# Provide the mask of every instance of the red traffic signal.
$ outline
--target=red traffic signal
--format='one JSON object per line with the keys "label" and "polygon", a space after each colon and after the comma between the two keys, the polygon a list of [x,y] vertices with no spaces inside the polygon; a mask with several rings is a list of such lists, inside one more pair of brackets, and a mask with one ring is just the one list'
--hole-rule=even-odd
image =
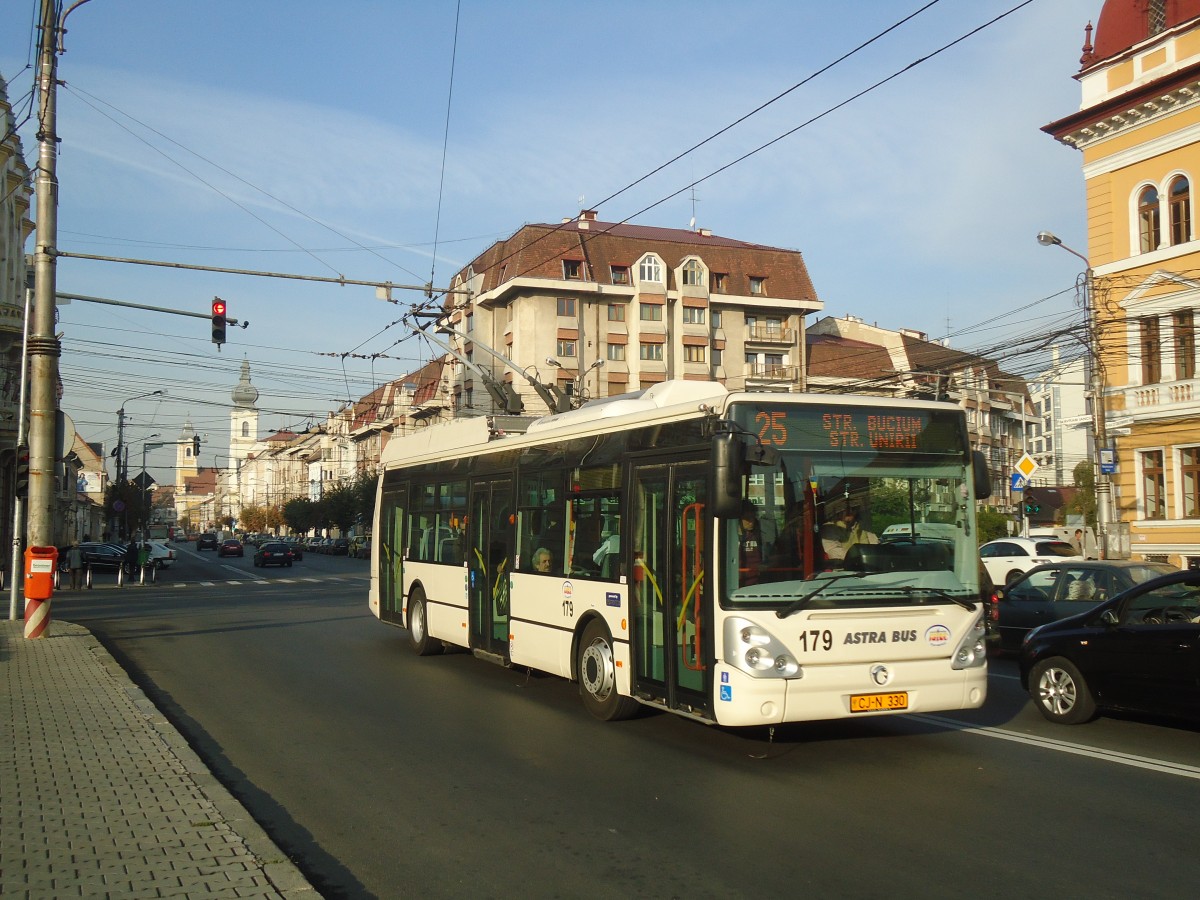
{"label": "red traffic signal", "polygon": [[227,323],[226,314],[227,308],[225,302],[219,298],[214,298],[212,305],[212,315],[211,319],[212,329],[212,342],[219,346],[226,342],[226,329]]}
{"label": "red traffic signal", "polygon": [[20,496],[24,496],[28,490],[30,459],[30,451],[27,445],[22,444],[16,447],[15,493]]}

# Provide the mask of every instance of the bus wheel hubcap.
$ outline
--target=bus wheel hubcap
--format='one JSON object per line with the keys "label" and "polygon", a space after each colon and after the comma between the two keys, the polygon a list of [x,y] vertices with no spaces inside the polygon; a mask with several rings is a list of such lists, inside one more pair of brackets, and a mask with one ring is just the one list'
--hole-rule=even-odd
{"label": "bus wheel hubcap", "polygon": [[590,695],[601,701],[606,700],[613,688],[615,679],[615,669],[611,649],[605,640],[596,640],[586,648],[583,654],[580,675],[581,682]]}

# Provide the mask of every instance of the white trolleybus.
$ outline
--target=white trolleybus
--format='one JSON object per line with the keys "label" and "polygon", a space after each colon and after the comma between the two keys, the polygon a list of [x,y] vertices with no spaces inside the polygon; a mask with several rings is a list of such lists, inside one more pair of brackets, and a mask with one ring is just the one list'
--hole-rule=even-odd
{"label": "white trolleybus", "polygon": [[983,458],[969,449],[963,412],[952,404],[846,396],[730,392],[715,383],[669,381],[640,392],[590,402],[576,410],[539,419],[479,417],[433,426],[392,440],[384,450],[375,512],[370,609],[380,620],[405,628],[412,648],[422,656],[459,646],[500,664],[534,668],[577,681],[586,708],[602,720],[628,717],[643,704],[722,725],[737,726],[979,707],[986,696],[986,662],[973,501],[990,490]]}

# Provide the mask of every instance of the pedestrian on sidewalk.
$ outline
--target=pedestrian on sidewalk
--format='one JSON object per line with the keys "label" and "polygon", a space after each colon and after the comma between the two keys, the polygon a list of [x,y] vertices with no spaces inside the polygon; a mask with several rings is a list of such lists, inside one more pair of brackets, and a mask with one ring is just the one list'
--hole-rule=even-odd
{"label": "pedestrian on sidewalk", "polygon": [[67,554],[67,565],[70,575],[70,589],[75,590],[79,589],[81,571],[83,563],[82,556],[82,552],[78,540],[74,540]]}

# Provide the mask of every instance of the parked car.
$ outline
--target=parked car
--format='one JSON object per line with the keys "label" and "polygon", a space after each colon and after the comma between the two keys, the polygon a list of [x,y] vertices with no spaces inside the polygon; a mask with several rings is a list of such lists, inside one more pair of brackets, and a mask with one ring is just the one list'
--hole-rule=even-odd
{"label": "parked car", "polygon": [[1085,612],[1137,584],[1178,571],[1168,564],[1124,561],[1073,561],[1037,566],[1007,585],[994,590],[995,602],[989,607],[989,616],[994,623],[1001,649],[1017,651],[1025,635],[1035,627]]}
{"label": "parked car", "polygon": [[234,538],[229,538],[222,542],[217,549],[217,553],[218,557],[233,556],[244,557],[244,548],[242,542]]}
{"label": "parked car", "polygon": [[997,584],[1006,584],[1038,565],[1070,559],[1084,559],[1072,545],[1060,540],[1043,538],[1039,539],[1014,537],[990,541],[980,547],[979,554],[993,582]]}
{"label": "parked car", "polygon": [[85,566],[90,567],[95,570],[114,571],[120,568],[124,559],[124,550],[111,544],[96,542],[80,543],[81,556]]}
{"label": "parked car", "polygon": [[349,539],[345,538],[338,538],[332,540],[327,548],[326,552],[332,555],[341,555],[346,556],[349,552]]}
{"label": "parked car", "polygon": [[305,549],[303,541],[292,538],[285,538],[281,541],[285,543],[292,552],[294,560],[299,561],[303,560]]}
{"label": "parked car", "polygon": [[324,543],[324,539],[319,537],[314,537],[307,539],[306,548],[311,552],[319,552],[320,546]]}
{"label": "parked car", "polygon": [[219,550],[220,544],[217,534],[213,532],[206,532],[200,534],[197,539],[196,546],[197,551],[201,551],[207,549]]}
{"label": "parked car", "polygon": [[370,559],[372,546],[370,538],[361,538],[355,543],[354,554],[355,558],[366,559]]}
{"label": "parked car", "polygon": [[1042,626],[1029,633],[1021,649],[1020,674],[1022,687],[1029,692],[1041,714],[1051,722],[1073,724],[1089,721],[1099,709],[1123,710],[1200,719],[1200,692],[1197,687],[1197,673],[1200,669],[1200,570],[1185,570],[1144,582],[1080,615]]}
{"label": "parked car", "polygon": [[156,541],[150,541],[149,544],[151,551],[151,559],[155,567],[161,569],[169,567],[175,561],[175,551],[162,542]]}
{"label": "parked car", "polygon": [[256,550],[253,556],[253,566],[258,567],[265,567],[269,565],[292,566],[294,557],[291,548],[286,543],[277,541],[269,541],[261,544]]}

